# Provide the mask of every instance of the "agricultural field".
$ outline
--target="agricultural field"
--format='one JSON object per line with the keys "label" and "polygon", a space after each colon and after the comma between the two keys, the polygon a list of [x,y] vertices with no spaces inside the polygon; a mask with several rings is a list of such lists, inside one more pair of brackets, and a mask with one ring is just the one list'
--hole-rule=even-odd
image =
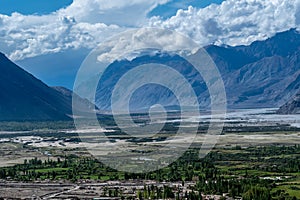
{"label": "agricultural field", "polygon": [[[101,144],[101,151],[96,151],[109,160],[110,156],[112,161],[119,152],[112,149],[112,145],[127,145],[144,155],[140,161],[150,166],[161,160],[160,156],[165,159],[167,155],[161,155],[148,160],[146,149],[156,150],[158,147],[166,145],[174,135],[179,126],[189,127],[195,125],[194,121],[184,120],[180,125],[174,116],[166,124],[160,133],[145,137],[141,134],[141,139],[130,136],[117,129],[111,117],[102,117],[102,128],[78,130],[69,122],[50,123],[42,122],[22,122],[6,123],[2,122],[0,138],[0,153],[1,157],[0,176],[0,198],[31,198],[60,199],[69,198],[90,199],[229,199],[255,199],[260,200],[275,199],[300,200],[300,129],[294,125],[298,123],[296,116],[283,120],[270,117],[269,113],[264,116],[247,111],[247,113],[236,115],[229,114],[222,133],[218,138],[218,142],[212,150],[203,158],[198,157],[201,145],[204,140],[208,124],[204,122],[199,125],[197,138],[187,150],[181,156],[166,167],[148,172],[135,173],[120,171],[106,165],[91,149],[96,148]],[[178,148],[190,139],[188,129],[185,137],[172,139],[173,144]],[[148,119],[144,116],[135,116],[137,122],[142,124]],[[111,143],[102,142],[96,134],[105,135]],[[123,163],[123,168],[134,167],[132,163]],[[169,156],[173,156],[176,154],[171,152]]]}

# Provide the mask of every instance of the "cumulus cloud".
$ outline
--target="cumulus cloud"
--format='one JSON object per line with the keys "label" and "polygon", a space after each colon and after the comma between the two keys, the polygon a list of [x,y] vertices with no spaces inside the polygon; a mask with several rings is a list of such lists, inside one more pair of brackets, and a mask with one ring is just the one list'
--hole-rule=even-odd
{"label": "cumulus cloud", "polygon": [[188,38],[176,32],[164,29],[150,28],[141,28],[127,31],[116,37],[112,38],[108,41],[101,44],[96,50],[98,55],[97,60],[104,63],[110,63],[116,60],[120,60],[124,59],[131,60],[135,58],[135,57],[144,53],[149,54],[149,52],[156,54],[156,51],[153,52],[154,49],[161,51],[172,52],[182,54],[188,54],[195,53],[199,49],[198,45]]}
{"label": "cumulus cloud", "polygon": [[66,15],[72,15],[76,14],[76,19],[82,22],[95,23],[100,21],[106,24],[116,24],[122,26],[129,26],[131,27],[144,24],[146,23],[147,19],[146,17],[148,12],[149,12],[159,5],[166,3],[171,0],[132,0],[128,1],[122,0],[109,0],[111,1],[103,0],[74,0],[71,6],[61,10],[59,12]]}
{"label": "cumulus cloud", "polygon": [[7,45],[2,48],[7,50],[12,49],[9,53],[9,57],[14,60],[21,60],[25,58],[51,53],[59,52],[71,48],[75,49],[82,48],[93,48],[96,43],[110,36],[112,33],[120,31],[121,28],[115,25],[108,25],[101,23],[90,24],[88,23],[78,23],[75,18],[68,16],[60,16],[55,14],[44,16],[26,16],[14,13],[11,17],[0,15],[0,20],[2,24],[0,29],[0,33],[2,40],[2,45]]}
{"label": "cumulus cloud", "polygon": [[111,1],[97,0],[74,0],[72,4],[66,8],[61,9],[51,14],[39,16],[33,15],[22,15],[18,13],[14,13],[10,16],[0,15],[0,50],[7,54],[11,59],[15,61],[46,54],[60,52],[68,49],[89,48],[94,48],[100,42],[111,36],[124,30],[129,26],[138,26],[138,23],[145,23],[147,12],[159,4],[167,2],[167,0],[135,0],[131,1],[115,0]]}
{"label": "cumulus cloud", "polygon": [[299,13],[300,7],[300,0],[276,0],[272,1],[260,0],[226,0],[220,5],[213,4],[203,9],[197,9],[190,6],[187,10],[178,10],[176,15],[166,20],[163,20],[158,17],[154,17],[149,20],[149,25],[151,26],[172,29],[185,34],[191,37],[202,45],[213,44],[242,45],[246,45],[257,40],[262,40],[272,36],[276,33],[293,28],[300,27],[300,17]]}
{"label": "cumulus cloud", "polygon": [[291,28],[300,27],[300,0],[275,0],[271,1],[263,0],[226,0],[220,5],[213,4],[205,8],[196,8],[190,7],[186,10],[179,10],[175,16],[165,20],[158,17],[153,17],[147,20],[147,13],[160,4],[164,4],[172,0],[134,0],[130,1],[118,0],[107,1],[105,0],[74,0],[72,4],[51,14],[39,16],[31,15],[28,16],[14,13],[10,16],[0,15],[0,51],[5,53],[14,61],[46,54],[59,52],[70,49],[75,49],[86,48],[91,49],[104,40],[117,33],[133,27],[154,27],[165,28],[177,31],[191,37],[201,45],[214,44],[223,44],[234,45],[249,44],[256,40],[261,40],[271,36],[278,32],[286,30]]}

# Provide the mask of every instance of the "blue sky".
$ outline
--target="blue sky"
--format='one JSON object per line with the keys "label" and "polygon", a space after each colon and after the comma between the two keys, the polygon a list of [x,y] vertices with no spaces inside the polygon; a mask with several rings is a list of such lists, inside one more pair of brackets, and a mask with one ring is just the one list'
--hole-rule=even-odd
{"label": "blue sky", "polygon": [[0,0],[0,13],[3,14],[9,15],[14,12],[18,12],[25,15],[32,14],[42,15],[43,14],[47,14],[57,10],[60,8],[65,7],[69,5],[74,1],[72,0]]}
{"label": "blue sky", "polygon": [[256,0],[183,0],[102,0],[0,0],[0,52],[4,53],[13,61],[49,85],[60,85],[72,88],[75,74],[84,58],[88,53],[100,43],[112,36],[131,28],[151,27],[171,29],[191,38],[201,46],[213,44],[218,45],[248,45],[255,41],[266,39],[280,32],[293,28],[300,30],[300,0],[284,0],[278,1]]}
{"label": "blue sky", "polygon": [[189,5],[197,8],[203,8],[213,3],[218,4],[222,3],[225,0],[174,0],[165,4],[157,6],[156,8],[151,11],[148,15],[151,16],[160,16],[163,18],[168,18],[176,14],[177,10],[180,9],[187,9]]}
{"label": "blue sky", "polygon": [[[72,89],[73,80],[77,69],[79,68],[80,64],[89,51],[88,52],[85,47],[83,50],[77,49],[74,50],[70,49],[66,49],[59,52],[51,53],[35,54],[32,56],[27,56],[17,59],[12,58],[15,62],[45,82],[50,85],[62,85]],[[10,15],[15,12],[22,14],[23,16],[34,15],[45,16],[62,8],[66,8],[72,4],[74,0],[0,0],[0,14]],[[156,6],[153,10],[146,14],[147,18],[151,18],[153,16],[159,16],[164,19],[175,15],[179,9],[186,9],[190,6],[201,8],[205,7],[213,3],[220,3],[224,0],[188,0],[184,1],[180,0],[170,0],[168,3]],[[99,15],[98,18],[102,18],[105,24],[118,23],[118,16],[114,15],[111,11],[107,11],[108,15]],[[119,10],[115,13],[126,12],[135,12],[135,10],[131,10],[130,9]],[[126,23],[120,22],[123,20],[125,21],[126,15],[120,20],[119,26],[126,26]],[[135,21],[130,18],[140,18],[128,16],[130,21]],[[16,48],[23,45],[16,44]],[[92,17],[90,17],[89,21],[93,21]],[[6,49],[0,49],[0,51],[6,51]],[[37,36],[42,35],[40,32]]]}
{"label": "blue sky", "polygon": [[[48,14],[66,6],[70,5],[74,0],[0,0],[0,14],[11,15],[11,13],[16,12],[26,15],[31,14],[41,15],[44,14]],[[185,9],[190,6],[201,8],[205,7],[213,3],[219,4],[224,0],[173,0],[163,5],[159,5],[148,14],[148,16],[152,16],[157,15],[166,18],[173,16],[177,11],[179,9]]]}

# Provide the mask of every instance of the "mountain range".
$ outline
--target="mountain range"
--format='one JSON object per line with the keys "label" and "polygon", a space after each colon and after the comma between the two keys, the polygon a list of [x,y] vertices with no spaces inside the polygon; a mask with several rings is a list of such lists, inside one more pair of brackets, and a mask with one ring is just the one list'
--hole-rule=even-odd
{"label": "mountain range", "polygon": [[[299,112],[300,77],[300,34],[294,29],[276,34],[275,36],[264,41],[257,41],[248,46],[219,46],[211,45],[204,48],[215,62],[222,76],[227,94],[228,108],[247,108],[280,107],[280,113],[295,113]],[[10,61],[5,55],[0,53],[0,120],[69,120],[72,116],[72,91],[61,87],[50,87]],[[171,66],[183,75],[189,83],[194,89],[200,103],[200,106],[204,108],[209,107],[210,100],[206,84],[191,64],[178,55],[171,55],[159,52],[154,55],[142,55],[130,61],[126,60],[116,61],[111,64],[103,74],[98,86],[96,96],[96,106],[101,110],[110,110],[111,98],[111,94],[115,85],[122,76],[124,74],[138,65],[150,63],[156,63]],[[158,103],[171,107],[179,104],[176,98],[169,89],[155,84],[151,84],[142,87],[135,92],[130,101],[131,108],[135,110],[144,109]],[[83,104],[77,108],[85,111],[86,108],[93,109],[96,107],[86,99],[76,96]],[[86,83],[83,89],[88,87],[88,83]],[[176,79],[174,83],[176,86]]]}
{"label": "mountain range", "polygon": [[[248,46],[220,46],[210,45],[205,48],[216,64],[222,76],[227,94],[228,108],[250,108],[279,107],[288,101],[299,91],[300,85],[300,35],[296,29],[291,30],[276,34],[275,36],[264,41],[257,41]],[[110,110],[111,94],[115,85],[122,75],[137,66],[148,63],[157,63],[170,66],[185,76],[187,80],[193,87],[197,95],[201,107],[208,108],[210,101],[205,83],[201,77],[188,62],[179,56],[159,53],[150,56],[142,55],[130,61],[126,60],[116,61],[111,64],[107,69],[100,80],[96,95],[96,103],[99,108],[103,110]],[[167,89],[154,85],[148,85],[139,90],[133,95],[130,106],[133,110],[145,109],[152,104],[161,103],[166,106],[174,106],[176,100]]]}
{"label": "mountain range", "polygon": [[210,46],[206,48],[215,61],[220,70],[224,80],[227,93],[228,103],[230,107],[246,108],[269,107],[279,107],[290,99],[299,91],[300,85],[300,34],[294,29],[285,32],[279,33],[273,37],[263,41],[258,41],[253,43],[249,46],[225,47]]}
{"label": "mountain range", "polygon": [[[61,87],[50,87],[45,84],[9,60],[4,54],[0,53],[0,71],[1,69],[0,78],[0,121],[47,120],[70,120],[72,113],[72,91]],[[82,100],[83,106],[90,104],[86,100]]]}

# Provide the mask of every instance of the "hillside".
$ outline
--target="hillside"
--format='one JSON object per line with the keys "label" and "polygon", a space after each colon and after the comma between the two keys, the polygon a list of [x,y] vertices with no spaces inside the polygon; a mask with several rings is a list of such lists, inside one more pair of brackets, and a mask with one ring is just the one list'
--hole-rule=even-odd
{"label": "hillside", "polygon": [[4,54],[0,53],[0,71],[1,69],[0,78],[0,121],[15,121],[38,120],[71,120],[70,116],[72,115],[72,96],[61,91],[50,87],[19,67],[8,59]]}
{"label": "hillside", "polygon": [[300,114],[300,93],[297,94],[297,95],[285,104],[282,106],[281,106],[277,112],[279,114]]}
{"label": "hillside", "polygon": [[[300,34],[294,29],[276,34],[275,36],[264,41],[257,41],[248,46],[238,46],[234,47],[228,46],[223,47],[212,45],[205,47],[205,48],[215,62],[221,73],[225,86],[229,108],[250,108],[279,107],[291,99],[298,91],[300,87]],[[99,85],[96,96],[96,104],[100,109],[109,110],[110,106],[111,93],[118,80],[123,74],[137,66],[147,63],[156,63],[171,66],[185,76],[194,89],[198,97],[201,107],[206,108],[209,104],[210,100],[208,95],[206,86],[200,76],[191,68],[190,64],[179,56],[159,54],[149,56],[141,55],[130,61],[126,60],[116,61],[111,64],[103,75]],[[157,103],[169,106],[176,104],[176,99],[165,89],[149,85],[136,92],[131,101],[131,105],[133,109],[143,109]]]}

